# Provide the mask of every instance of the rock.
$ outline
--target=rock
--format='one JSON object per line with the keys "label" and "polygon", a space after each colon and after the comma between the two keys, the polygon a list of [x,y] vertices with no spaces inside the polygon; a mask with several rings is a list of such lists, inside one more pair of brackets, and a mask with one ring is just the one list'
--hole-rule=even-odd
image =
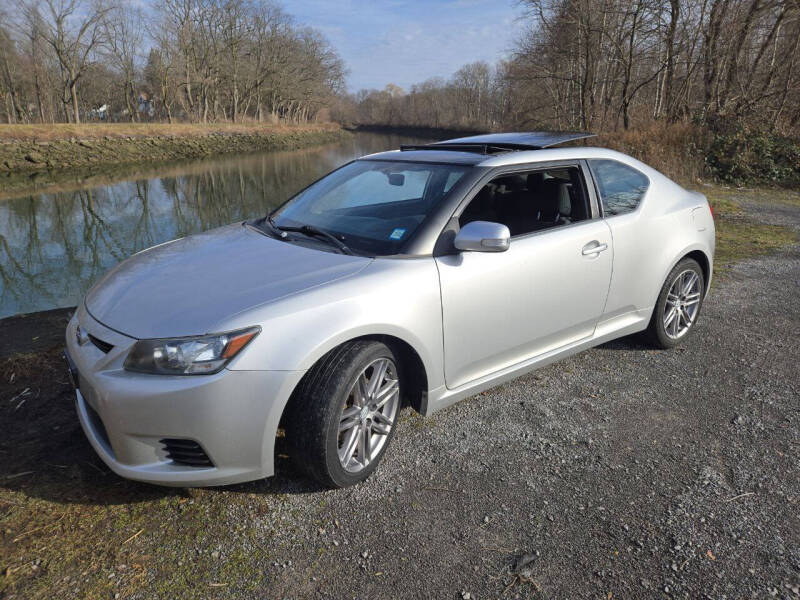
{"label": "rock", "polygon": [[221,558],[220,557],[220,552],[218,551],[214,551],[211,553],[211,557],[215,559]]}
{"label": "rock", "polygon": [[472,598],[471,593],[466,591],[462,591],[461,594],[462,600],[471,600]]}
{"label": "rock", "polygon": [[517,557],[514,561],[512,567],[512,573],[518,574],[536,560],[536,554],[532,553],[526,553]]}
{"label": "rock", "polygon": [[44,157],[40,154],[32,151],[24,156],[25,160],[35,164],[40,163],[44,163],[45,161]]}

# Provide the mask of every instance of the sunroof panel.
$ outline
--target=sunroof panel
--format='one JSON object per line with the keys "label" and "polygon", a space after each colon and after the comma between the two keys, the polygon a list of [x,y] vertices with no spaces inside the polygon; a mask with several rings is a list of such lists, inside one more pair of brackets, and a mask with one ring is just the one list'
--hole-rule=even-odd
{"label": "sunroof panel", "polygon": [[470,145],[481,145],[501,147],[512,149],[540,149],[567,142],[595,136],[595,134],[583,132],[511,132],[509,133],[493,133],[459,138],[437,142],[430,145],[434,146],[457,145],[461,146]]}

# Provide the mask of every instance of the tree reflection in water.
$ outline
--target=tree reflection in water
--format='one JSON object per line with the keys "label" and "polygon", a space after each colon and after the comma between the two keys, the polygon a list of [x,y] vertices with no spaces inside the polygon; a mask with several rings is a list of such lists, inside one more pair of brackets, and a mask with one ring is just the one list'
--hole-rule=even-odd
{"label": "tree reflection in water", "polygon": [[167,168],[164,176],[119,183],[85,190],[28,196],[0,202],[0,317],[76,304],[94,281],[110,268],[134,253],[162,242],[261,215],[279,205],[296,192],[332,169],[357,156],[420,141],[392,135],[359,133],[344,143],[312,149],[231,157]]}

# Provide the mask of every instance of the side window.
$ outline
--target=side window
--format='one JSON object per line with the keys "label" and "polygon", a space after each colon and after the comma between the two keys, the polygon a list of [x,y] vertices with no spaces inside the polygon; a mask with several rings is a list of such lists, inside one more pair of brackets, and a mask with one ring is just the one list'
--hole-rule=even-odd
{"label": "side window", "polygon": [[508,226],[513,237],[549,228],[566,225],[591,218],[580,168],[574,167],[560,167],[546,170],[538,170],[501,176],[492,180],[477,193],[460,215],[459,223],[462,227],[472,221],[485,221],[501,223]]}
{"label": "side window", "polygon": [[605,216],[611,216],[631,212],[636,209],[649,187],[649,180],[645,175],[633,168],[614,160],[603,159],[589,161],[593,173],[599,189]]}

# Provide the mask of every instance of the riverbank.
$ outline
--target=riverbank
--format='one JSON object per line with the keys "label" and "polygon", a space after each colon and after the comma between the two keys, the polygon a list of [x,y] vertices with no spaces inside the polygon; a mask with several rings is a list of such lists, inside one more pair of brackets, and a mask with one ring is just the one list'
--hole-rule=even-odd
{"label": "riverbank", "polygon": [[148,163],[159,164],[221,155],[265,151],[290,150],[340,141],[351,134],[334,124],[297,125],[171,124],[92,124],[76,126],[63,124],[50,126],[34,125],[0,125],[0,198],[36,190],[68,180],[81,181],[94,177],[103,176],[128,166]]}
{"label": "riverbank", "polygon": [[349,131],[359,132],[393,134],[402,135],[411,137],[430,138],[431,142],[446,139],[476,135],[487,133],[485,130],[471,129],[461,129],[417,126],[370,125],[347,125],[343,127]]}

